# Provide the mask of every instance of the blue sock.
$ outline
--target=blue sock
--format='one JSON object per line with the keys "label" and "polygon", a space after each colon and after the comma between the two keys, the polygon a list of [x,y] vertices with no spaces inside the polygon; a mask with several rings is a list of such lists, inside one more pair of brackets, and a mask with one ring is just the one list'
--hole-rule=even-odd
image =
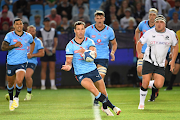
{"label": "blue sock", "polygon": [[138,77],[142,82],[142,76],[138,76]]}
{"label": "blue sock", "polygon": [[16,93],[14,97],[18,97],[18,96],[20,92],[23,87],[23,85],[19,87],[16,83]]}
{"label": "blue sock", "polygon": [[10,98],[10,100],[13,100],[13,96],[14,84],[10,89],[8,85],[7,86],[8,91]]}
{"label": "blue sock", "polygon": [[27,88],[27,92],[31,94],[32,88]]}

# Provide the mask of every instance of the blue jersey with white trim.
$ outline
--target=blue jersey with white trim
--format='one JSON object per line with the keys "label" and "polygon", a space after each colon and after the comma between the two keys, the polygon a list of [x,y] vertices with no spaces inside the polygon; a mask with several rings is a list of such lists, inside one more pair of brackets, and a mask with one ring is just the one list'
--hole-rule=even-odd
{"label": "blue jersey with white trim", "polygon": [[20,36],[15,33],[15,31],[13,31],[8,33],[7,33],[4,39],[4,41],[8,42],[10,46],[11,45],[17,44],[15,43],[19,41],[21,42],[21,46],[19,47],[14,48],[8,51],[7,60],[7,64],[12,65],[16,65],[21,64],[27,62],[27,48],[29,44],[33,42],[33,38],[29,33],[25,32],[22,32],[24,33]]}
{"label": "blue jersey with white trim", "polygon": [[[149,20],[145,20],[141,22],[140,23],[138,26],[139,30],[143,32],[143,34],[150,29],[155,27],[155,25],[151,27],[150,27],[148,23],[149,23]],[[141,52],[144,53],[147,47],[147,43],[145,43],[142,48]]]}
{"label": "blue jersey with white trim", "polygon": [[109,41],[116,39],[115,38],[114,32],[112,28],[106,25],[105,24],[105,28],[103,30],[99,31],[96,29],[95,24],[92,25],[86,28],[85,36],[86,36],[92,39],[93,40],[94,40],[96,46],[97,54],[97,58],[95,59],[109,59],[109,45],[108,47]]}
{"label": "blue jersey with white trim", "polygon": [[73,55],[73,59],[72,61],[75,73],[75,75],[78,75],[87,73],[92,71],[96,69],[96,65],[95,65],[94,61],[90,62],[86,62],[83,58],[82,54],[78,53],[78,49],[79,50],[82,48],[86,49],[87,50],[88,50],[90,46],[94,46],[95,48],[95,44],[94,41],[87,37],[85,37],[83,42],[80,44],[75,41],[75,39],[73,39],[67,44],[66,49],[66,55]]}
{"label": "blue jersey with white trim", "polygon": [[[33,54],[38,53],[38,50],[43,49],[44,49],[42,42],[39,38],[35,37],[34,39],[35,45],[34,49]],[[38,61],[37,62],[37,57],[33,57],[30,59],[28,59],[28,63],[33,63],[33,64],[37,65]],[[30,50],[30,43],[27,48],[27,51],[29,54]]]}

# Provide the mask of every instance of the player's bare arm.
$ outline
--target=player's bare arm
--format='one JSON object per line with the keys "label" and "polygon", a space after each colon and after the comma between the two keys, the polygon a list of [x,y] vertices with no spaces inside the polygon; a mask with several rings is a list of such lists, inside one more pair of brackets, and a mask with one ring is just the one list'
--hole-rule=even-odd
{"label": "player's bare arm", "polygon": [[141,53],[141,51],[143,44],[139,41],[138,40],[136,47],[137,52],[138,54],[138,58],[141,59],[143,58],[144,54]]}
{"label": "player's bare arm", "polygon": [[34,50],[35,44],[34,39],[33,41],[30,45],[30,52],[28,54],[28,58],[32,58],[32,54]]}
{"label": "player's bare arm", "polygon": [[52,52],[53,53],[57,52],[56,51],[56,49],[58,42],[58,38],[56,36],[54,39],[54,46]]}
{"label": "player's bare arm", "polygon": [[63,64],[61,70],[70,71],[72,67],[72,62],[73,56],[71,55],[66,55],[66,61],[64,66]]}
{"label": "player's bare arm", "polygon": [[28,53],[28,59],[32,58],[33,57],[43,57],[44,55],[44,49],[40,49],[39,51],[38,49],[38,52],[34,54],[30,55]]}
{"label": "player's bare arm", "polygon": [[[135,35],[136,41],[137,42],[139,41],[140,37],[140,35],[139,35],[141,32],[138,27],[137,27],[135,31]],[[136,43],[136,44],[137,44],[137,43]]]}
{"label": "player's bare arm", "polygon": [[17,47],[21,46],[21,42],[17,41],[19,42],[15,42],[17,43],[13,45],[9,45],[9,43],[5,41],[3,41],[1,47],[2,51],[7,51]]}
{"label": "player's bare arm", "polygon": [[110,41],[112,46],[111,53],[110,52],[111,57],[111,61],[115,61],[115,55],[114,55],[117,49],[117,45],[116,38],[115,38],[111,41]]}
{"label": "player's bare arm", "polygon": [[172,46],[173,51],[172,49],[173,53],[172,51],[172,59],[169,64],[171,66],[170,71],[173,72],[175,67],[175,61],[177,57],[178,53],[178,52],[179,47],[177,43],[176,46]]}

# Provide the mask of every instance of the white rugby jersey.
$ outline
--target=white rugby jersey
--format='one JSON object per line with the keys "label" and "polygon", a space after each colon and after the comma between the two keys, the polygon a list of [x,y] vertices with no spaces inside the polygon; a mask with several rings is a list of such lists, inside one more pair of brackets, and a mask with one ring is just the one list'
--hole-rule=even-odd
{"label": "white rugby jersey", "polygon": [[174,46],[178,43],[175,32],[166,28],[165,32],[161,33],[156,31],[155,28],[153,28],[145,32],[141,38],[140,37],[140,42],[143,44],[147,43],[147,47],[144,55],[143,60],[147,61],[155,65],[155,66],[164,67],[165,65],[166,56],[168,52],[168,50],[171,45]]}

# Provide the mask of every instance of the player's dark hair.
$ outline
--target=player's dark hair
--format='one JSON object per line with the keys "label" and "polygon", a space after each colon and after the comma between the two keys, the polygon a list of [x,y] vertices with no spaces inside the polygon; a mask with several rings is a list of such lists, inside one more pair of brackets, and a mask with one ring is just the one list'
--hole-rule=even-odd
{"label": "player's dark hair", "polygon": [[76,29],[76,26],[79,25],[84,25],[85,28],[85,23],[81,21],[78,21],[74,23],[74,29]]}
{"label": "player's dark hair", "polygon": [[5,3],[2,7],[3,10],[6,5],[9,11],[9,6],[6,4]]}
{"label": "player's dark hair", "polygon": [[14,25],[16,21],[23,21],[19,18],[16,18],[14,21]]}

